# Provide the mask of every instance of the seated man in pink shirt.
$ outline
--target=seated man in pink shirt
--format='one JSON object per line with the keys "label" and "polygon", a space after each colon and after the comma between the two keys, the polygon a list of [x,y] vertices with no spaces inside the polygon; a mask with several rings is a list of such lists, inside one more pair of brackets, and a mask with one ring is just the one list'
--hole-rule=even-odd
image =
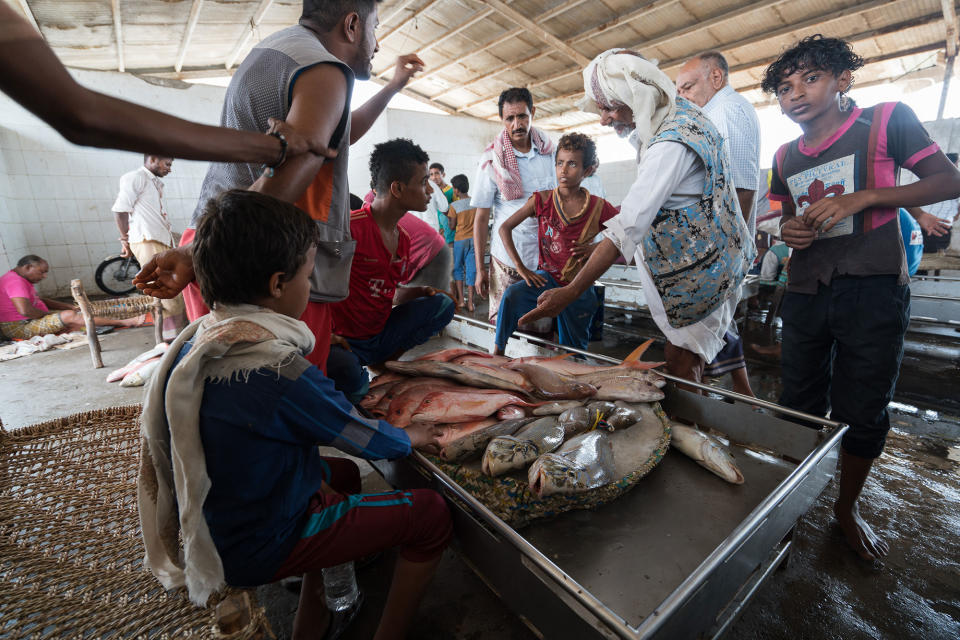
{"label": "seated man in pink shirt", "polygon": [[[0,335],[7,339],[27,339],[36,336],[84,329],[83,316],[71,305],[47,298],[39,298],[34,285],[45,278],[49,269],[48,263],[41,257],[34,255],[26,255],[19,260],[16,267],[0,277]],[[105,318],[95,318],[95,324],[99,326],[141,326],[146,318],[141,316],[136,318],[121,320]]]}

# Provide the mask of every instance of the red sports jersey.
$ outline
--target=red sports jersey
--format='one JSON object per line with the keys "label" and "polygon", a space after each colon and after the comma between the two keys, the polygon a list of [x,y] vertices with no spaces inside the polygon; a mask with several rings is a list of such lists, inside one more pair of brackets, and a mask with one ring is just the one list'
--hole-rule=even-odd
{"label": "red sports jersey", "polygon": [[580,211],[567,215],[561,210],[555,190],[535,192],[535,212],[539,229],[539,268],[548,272],[560,285],[566,285],[572,280],[584,263],[571,259],[572,250],[577,243],[591,242],[607,220],[617,215],[618,211],[608,202],[588,193],[584,208]]}
{"label": "red sports jersey", "polygon": [[409,267],[410,237],[402,228],[398,228],[397,256],[391,256],[383,242],[379,228],[371,215],[370,204],[364,204],[363,208],[351,213],[351,236],[357,243],[350,274],[349,296],[344,300],[332,305],[333,325],[335,333],[348,338],[369,339],[382,331],[390,314],[397,284],[406,280]]}

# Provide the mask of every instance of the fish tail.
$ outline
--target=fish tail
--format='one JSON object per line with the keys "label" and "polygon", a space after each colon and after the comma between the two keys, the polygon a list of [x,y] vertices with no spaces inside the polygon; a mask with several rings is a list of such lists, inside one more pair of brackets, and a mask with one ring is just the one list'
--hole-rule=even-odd
{"label": "fish tail", "polygon": [[638,360],[653,343],[655,339],[651,338],[646,341],[639,346],[632,352],[623,360],[624,363]]}

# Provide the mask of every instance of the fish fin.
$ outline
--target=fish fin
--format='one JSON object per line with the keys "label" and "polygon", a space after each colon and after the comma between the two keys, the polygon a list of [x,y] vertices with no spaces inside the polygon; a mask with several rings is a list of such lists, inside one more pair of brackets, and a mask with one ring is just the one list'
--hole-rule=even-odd
{"label": "fish fin", "polygon": [[561,360],[568,358],[574,354],[572,353],[566,353],[547,358],[546,360],[550,361]]}
{"label": "fish fin", "polygon": [[622,367],[629,369],[636,369],[645,370],[657,368],[666,364],[665,362],[632,361],[630,362],[624,362]]}
{"label": "fish fin", "polygon": [[654,339],[650,338],[639,346],[632,352],[623,360],[624,363],[631,362],[639,360],[645,351],[654,343]]}

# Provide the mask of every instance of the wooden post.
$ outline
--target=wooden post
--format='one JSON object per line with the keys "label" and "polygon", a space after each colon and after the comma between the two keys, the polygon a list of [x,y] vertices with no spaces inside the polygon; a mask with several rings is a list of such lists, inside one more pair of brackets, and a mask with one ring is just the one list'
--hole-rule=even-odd
{"label": "wooden post", "polygon": [[71,291],[75,301],[80,308],[82,314],[84,319],[87,339],[95,369],[104,367],[102,360],[100,345],[97,337],[93,314],[90,306],[90,302],[84,291],[81,280],[74,278],[71,282]]}
{"label": "wooden post", "polygon": [[163,313],[162,302],[160,298],[154,298],[152,313],[154,322],[154,329],[155,343],[158,344],[163,341]]}
{"label": "wooden post", "polygon": [[956,54],[947,58],[942,89],[937,116],[937,120],[943,119],[946,101],[948,95]]}

